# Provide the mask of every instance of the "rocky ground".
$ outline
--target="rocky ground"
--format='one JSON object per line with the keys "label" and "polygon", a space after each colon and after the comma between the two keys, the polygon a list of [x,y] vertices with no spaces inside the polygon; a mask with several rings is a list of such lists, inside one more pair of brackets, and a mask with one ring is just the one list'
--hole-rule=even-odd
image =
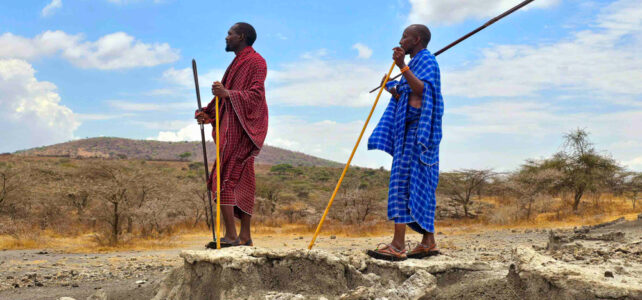
{"label": "rocky ground", "polygon": [[[258,247],[217,251],[201,251],[208,237],[187,242],[179,249],[137,252],[133,251],[97,254],[67,254],[48,250],[0,251],[0,299],[59,299],[66,296],[76,299],[181,299],[187,296],[196,299],[309,299],[385,299],[519,299],[642,299],[642,221],[620,221],[591,227],[545,230],[520,229],[487,231],[473,228],[462,234],[438,234],[438,242],[442,249],[443,255],[426,259],[392,263],[373,260],[363,254],[364,250],[374,248],[379,242],[388,242],[390,237],[349,238],[321,236],[312,252],[305,250],[310,238],[296,235],[257,236],[253,239]],[[409,240],[418,241],[419,235],[409,235]]]}

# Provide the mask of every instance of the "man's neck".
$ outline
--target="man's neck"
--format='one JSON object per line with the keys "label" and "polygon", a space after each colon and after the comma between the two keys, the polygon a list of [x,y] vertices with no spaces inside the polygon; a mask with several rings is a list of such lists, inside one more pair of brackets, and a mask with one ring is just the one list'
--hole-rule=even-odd
{"label": "man's neck", "polygon": [[246,48],[249,46],[245,45],[242,45],[244,46],[240,46],[237,50],[233,51],[235,52],[235,55],[237,55],[241,52]]}
{"label": "man's neck", "polygon": [[427,49],[422,47],[418,47],[413,49],[412,49],[409,54],[410,54],[411,59],[419,52],[424,49]]}

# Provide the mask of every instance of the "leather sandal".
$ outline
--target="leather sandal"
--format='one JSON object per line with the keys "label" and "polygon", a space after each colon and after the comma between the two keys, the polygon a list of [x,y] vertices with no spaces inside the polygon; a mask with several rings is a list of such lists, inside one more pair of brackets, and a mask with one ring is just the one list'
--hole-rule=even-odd
{"label": "leather sandal", "polygon": [[407,254],[407,258],[419,259],[432,256],[439,255],[440,251],[437,249],[436,244],[432,244],[431,246],[425,245],[421,243],[418,243],[416,247]]}
{"label": "leather sandal", "polygon": [[[390,244],[386,244],[382,243],[383,244],[379,244],[375,250],[368,250],[366,254],[373,258],[378,259],[390,261],[402,261],[407,259],[406,250],[401,250],[396,248]],[[384,245],[380,248],[379,246]]]}

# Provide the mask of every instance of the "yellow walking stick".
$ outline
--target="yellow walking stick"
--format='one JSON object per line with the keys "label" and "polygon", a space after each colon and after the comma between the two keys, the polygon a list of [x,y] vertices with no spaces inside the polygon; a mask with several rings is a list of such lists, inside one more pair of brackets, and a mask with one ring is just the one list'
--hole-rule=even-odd
{"label": "yellow walking stick", "polygon": [[[219,128],[220,124],[219,119],[219,98],[215,96],[215,111],[216,109],[215,117],[216,127],[215,125],[216,135],[216,176],[217,181],[216,183],[217,187],[216,202],[217,200],[216,207],[216,236],[221,237],[220,232],[220,198],[221,194],[220,181],[220,147]],[[220,249],[220,238],[216,239],[216,245],[217,249]]]}
{"label": "yellow walking stick", "polygon": [[308,247],[310,251],[314,245],[316,239],[322,227],[324,221],[328,213],[336,195],[339,189],[343,179],[348,169],[361,140],[368,124],[375,109],[379,99],[384,89],[383,88],[388,81],[395,65],[394,61],[381,86],[382,87],[379,91],[368,117],[362,129],[358,139],[350,156],[348,161],[345,166],[338,182],[330,199],[326,209],[322,217],[311,242]]}

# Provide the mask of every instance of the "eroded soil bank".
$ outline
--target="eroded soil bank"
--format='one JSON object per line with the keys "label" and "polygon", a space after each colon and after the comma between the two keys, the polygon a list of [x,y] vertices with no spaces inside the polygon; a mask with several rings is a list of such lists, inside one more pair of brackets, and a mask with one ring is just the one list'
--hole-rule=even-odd
{"label": "eroded soil bank", "polygon": [[436,299],[642,299],[642,242],[640,232],[642,220],[632,221],[619,220],[613,223],[564,231],[549,231],[546,245],[514,245],[506,259],[484,260],[478,257],[447,254],[419,260],[410,259],[402,262],[388,262],[369,258],[360,250],[348,250],[335,253],[323,250],[272,250],[264,248],[237,247],[214,251],[183,251],[184,266],[177,268],[162,282],[154,299]]}
{"label": "eroded soil bank", "polygon": [[[632,221],[620,220],[612,223],[572,229],[542,230],[521,229],[482,231],[452,235],[437,234],[443,254],[437,257],[393,263],[371,259],[364,254],[364,250],[374,248],[378,242],[388,242],[391,237],[346,238],[320,237],[314,251],[304,250],[310,239],[299,235],[257,236],[254,243],[262,247],[225,249],[220,251],[202,250],[207,238],[196,240],[179,250],[124,252],[96,254],[69,254],[46,250],[0,251],[0,299],[100,299],[389,299],[642,299],[642,220]],[[407,238],[418,242],[419,236],[411,235]]]}

